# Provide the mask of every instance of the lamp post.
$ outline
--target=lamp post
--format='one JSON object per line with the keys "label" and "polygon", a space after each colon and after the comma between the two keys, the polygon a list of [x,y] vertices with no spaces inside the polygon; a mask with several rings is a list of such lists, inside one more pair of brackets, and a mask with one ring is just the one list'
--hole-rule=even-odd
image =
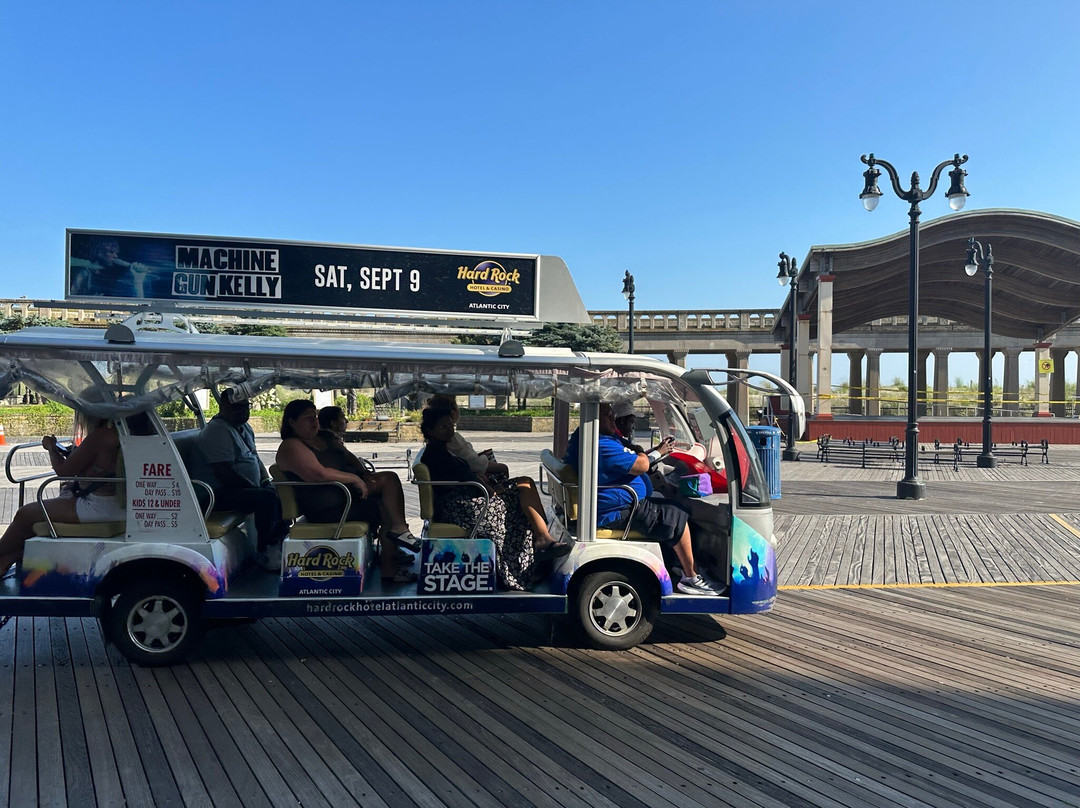
{"label": "lamp post", "polygon": [[634,308],[635,292],[634,277],[628,269],[624,275],[622,294],[627,299],[629,306],[628,335],[628,350],[630,354],[634,353]]}
{"label": "lamp post", "polygon": [[[796,260],[781,252],[779,256],[777,279],[781,286],[786,286],[791,282],[791,300],[789,336],[789,369],[788,376],[790,384],[797,388],[796,334],[798,311],[798,272]],[[798,461],[800,454],[795,445],[796,438],[795,434],[796,422],[793,403],[789,402],[788,414],[787,444],[783,454],[783,460]]]}
{"label": "lamp post", "polygon": [[981,381],[983,397],[982,450],[977,459],[977,468],[996,468],[998,459],[993,455],[992,424],[991,318],[992,312],[992,277],[994,260],[990,243],[985,245],[985,253],[982,244],[973,237],[969,237],[965,273],[972,278],[981,266],[984,272],[984,345],[983,372]]}
{"label": "lamp post", "polygon": [[905,190],[900,186],[898,172],[890,163],[877,159],[872,153],[859,159],[869,167],[864,173],[864,188],[860,196],[867,211],[875,210],[882,194],[876,182],[881,172],[875,167],[880,164],[887,170],[895,193],[901,199],[910,203],[909,297],[908,332],[908,418],[905,437],[905,476],[897,485],[897,499],[925,499],[925,485],[918,475],[917,351],[918,341],[917,323],[918,315],[918,267],[920,202],[934,195],[942,169],[951,164],[955,167],[949,173],[951,183],[946,195],[952,210],[961,210],[968,196],[963,179],[967,172],[959,167],[969,159],[967,155],[955,154],[953,159],[942,162],[933,170],[929,187],[924,191],[920,186],[918,172],[911,174],[911,189]]}

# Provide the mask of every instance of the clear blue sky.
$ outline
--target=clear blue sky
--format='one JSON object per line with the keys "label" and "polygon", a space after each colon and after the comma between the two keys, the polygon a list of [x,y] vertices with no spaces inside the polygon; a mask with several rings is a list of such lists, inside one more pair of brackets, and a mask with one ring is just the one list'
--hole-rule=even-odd
{"label": "clear blue sky", "polygon": [[[1080,220],[1077,79],[1080,4],[1074,0],[873,3],[837,2],[536,1],[354,2],[17,3],[0,4],[3,180],[0,198],[0,296],[62,297],[64,228],[75,227],[562,255],[589,309],[620,308],[623,271],[635,273],[638,308],[778,306],[783,299],[774,274],[779,250],[802,258],[812,244],[858,242],[905,229],[906,205],[888,194],[872,215],[860,206],[861,154],[873,151],[903,172],[924,174],[957,151],[969,154],[968,208],[1023,207]],[[924,221],[948,214],[944,196],[923,205]]]}

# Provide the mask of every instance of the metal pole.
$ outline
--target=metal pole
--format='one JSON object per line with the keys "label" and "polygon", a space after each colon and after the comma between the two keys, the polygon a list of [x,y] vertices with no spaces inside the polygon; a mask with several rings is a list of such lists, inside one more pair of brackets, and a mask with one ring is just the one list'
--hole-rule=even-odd
{"label": "metal pole", "polygon": [[918,264],[920,210],[917,199],[912,199],[909,213],[910,226],[908,365],[908,418],[905,436],[905,478],[897,482],[897,497],[903,499],[915,499],[920,500],[925,498],[925,483],[918,478],[918,382],[917,378],[918,314],[919,262]]}
{"label": "metal pole", "polygon": [[634,354],[634,293],[632,290],[628,298],[629,308],[628,341],[629,353]]}
{"label": "metal pole", "polygon": [[[796,347],[798,296],[798,282],[797,275],[791,279],[792,289],[792,304],[790,316],[789,343],[789,383],[797,389],[797,362]],[[798,461],[800,456],[799,452],[795,447],[796,436],[794,435],[796,422],[793,403],[789,399],[788,414],[787,444],[783,456],[783,460],[792,461]]]}
{"label": "metal pole", "polygon": [[993,455],[992,418],[992,376],[991,333],[992,301],[992,269],[993,263],[992,248],[987,244],[987,253],[982,264],[985,275],[984,284],[984,304],[985,308],[984,327],[983,394],[982,452],[977,458],[977,468],[996,468],[998,459]]}

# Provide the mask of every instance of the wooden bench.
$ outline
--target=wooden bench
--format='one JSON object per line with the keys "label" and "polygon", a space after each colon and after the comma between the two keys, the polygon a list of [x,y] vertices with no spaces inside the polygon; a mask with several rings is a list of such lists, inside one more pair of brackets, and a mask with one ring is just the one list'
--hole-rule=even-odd
{"label": "wooden bench", "polygon": [[[541,463],[542,473],[546,478],[545,492],[550,495],[555,516],[561,521],[569,534],[578,539],[578,499],[579,483],[576,470],[556,457],[550,450],[546,449],[541,452]],[[597,527],[595,538],[609,540],[651,540],[648,536],[630,528],[630,518],[624,528]],[[623,488],[631,493],[635,509],[638,501],[636,492],[630,485],[602,486],[602,488]]]}
{"label": "wooden bench", "polygon": [[867,440],[859,442],[849,438],[839,442],[833,440],[831,435],[823,435],[817,439],[817,458],[822,463],[858,463],[862,469],[870,465],[878,465],[905,464],[905,445],[895,437],[891,437],[887,443],[883,443]]}
{"label": "wooden bench", "polygon": [[398,421],[373,420],[360,422],[350,426],[344,434],[344,440],[348,442],[389,442],[391,436],[396,436],[398,431]]}

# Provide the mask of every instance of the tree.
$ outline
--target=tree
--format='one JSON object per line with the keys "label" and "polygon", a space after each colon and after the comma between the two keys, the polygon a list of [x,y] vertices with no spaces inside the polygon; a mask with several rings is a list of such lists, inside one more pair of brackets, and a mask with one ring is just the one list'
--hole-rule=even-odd
{"label": "tree", "polygon": [[0,319],[0,333],[8,333],[20,330],[29,327],[47,326],[58,327],[72,327],[71,323],[64,320],[45,318],[35,315],[27,317],[20,315],[16,315]]}
{"label": "tree", "polygon": [[562,347],[577,351],[604,352],[619,352],[623,350],[621,338],[616,330],[607,326],[558,323],[548,323],[523,340],[526,344],[541,347]]}
{"label": "tree", "polygon": [[263,336],[284,337],[288,335],[287,329],[283,326],[275,325],[251,324],[238,324],[225,327],[226,333],[237,335]]}

